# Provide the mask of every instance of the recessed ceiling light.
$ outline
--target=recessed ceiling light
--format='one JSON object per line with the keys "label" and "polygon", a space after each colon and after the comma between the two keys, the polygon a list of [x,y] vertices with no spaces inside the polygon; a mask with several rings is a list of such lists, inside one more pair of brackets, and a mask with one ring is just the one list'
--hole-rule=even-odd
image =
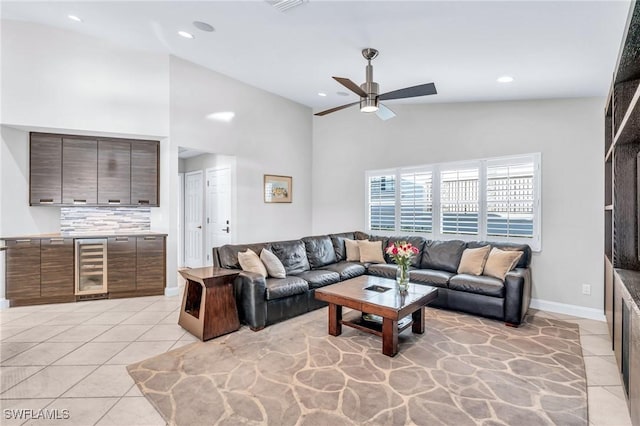
{"label": "recessed ceiling light", "polygon": [[513,77],[506,75],[499,77],[496,81],[500,83],[510,83],[514,81]]}
{"label": "recessed ceiling light", "polygon": [[235,113],[231,111],[224,111],[222,112],[218,112],[212,113],[207,115],[206,118],[212,120],[224,122],[231,122],[235,116]]}
{"label": "recessed ceiling light", "polygon": [[339,91],[335,93],[339,96],[348,96],[350,95],[346,92],[342,91]]}
{"label": "recessed ceiling light", "polygon": [[208,32],[212,32],[215,31],[214,27],[207,23],[200,21],[194,21],[193,24],[196,28],[202,31]]}
{"label": "recessed ceiling light", "polygon": [[327,96],[327,94],[322,92],[318,92],[318,96],[325,97]]}
{"label": "recessed ceiling light", "polygon": [[186,38],[190,39],[194,39],[195,38],[192,34],[185,31],[178,31],[178,34],[183,37]]}
{"label": "recessed ceiling light", "polygon": [[70,20],[72,20],[76,22],[83,22],[82,19],[75,15],[71,15],[71,14],[67,16]]}

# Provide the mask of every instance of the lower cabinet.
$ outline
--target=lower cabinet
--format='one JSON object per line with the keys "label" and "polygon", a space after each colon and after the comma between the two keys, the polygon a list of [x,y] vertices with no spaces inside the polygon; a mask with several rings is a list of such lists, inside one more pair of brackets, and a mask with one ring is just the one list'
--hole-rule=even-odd
{"label": "lower cabinet", "polygon": [[137,237],[137,250],[136,287],[137,291],[142,292],[148,291],[154,294],[160,294],[164,291],[165,283],[165,238],[158,236],[146,236],[144,237]]}
{"label": "lower cabinet", "polygon": [[121,236],[119,237],[109,237],[107,243],[107,282],[109,293],[130,292],[136,290],[136,237]]}
{"label": "lower cabinet", "polygon": [[[7,247],[5,254],[6,266],[5,270],[6,296],[12,306],[16,306],[76,301],[75,288],[75,246],[73,238],[27,238],[4,240]],[[164,294],[166,278],[166,249],[164,236],[114,236],[107,239],[107,289],[109,298],[113,298],[158,295]]]}

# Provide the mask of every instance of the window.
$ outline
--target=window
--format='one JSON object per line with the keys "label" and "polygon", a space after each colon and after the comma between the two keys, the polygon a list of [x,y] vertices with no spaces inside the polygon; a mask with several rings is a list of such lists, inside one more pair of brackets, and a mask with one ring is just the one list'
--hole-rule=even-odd
{"label": "window", "polygon": [[432,197],[432,173],[429,169],[424,171],[408,172],[401,174],[400,230],[410,232],[431,232],[432,228],[433,214],[432,210],[433,206]]}
{"label": "window", "polygon": [[455,238],[459,239],[505,241],[527,243],[535,250],[540,250],[540,208],[539,195],[540,173],[540,154],[484,159],[460,163],[434,164],[425,166],[366,172],[368,189],[367,222],[369,231],[379,231],[390,235],[395,232],[424,234],[427,238],[440,239]]}
{"label": "window", "polygon": [[396,195],[395,182],[396,178],[395,174],[383,174],[381,175],[371,176],[369,180],[369,203],[368,207],[369,227],[370,230],[384,231],[393,231],[395,227],[396,214],[395,213],[395,201]]}

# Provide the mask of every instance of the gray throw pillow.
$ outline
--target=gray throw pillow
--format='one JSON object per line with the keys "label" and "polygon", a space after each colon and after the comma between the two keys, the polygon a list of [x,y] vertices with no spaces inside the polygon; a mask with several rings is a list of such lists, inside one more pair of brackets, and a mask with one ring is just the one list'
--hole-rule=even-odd
{"label": "gray throw pillow", "polygon": [[260,254],[260,258],[266,268],[269,276],[276,278],[286,278],[286,272],[284,267],[282,263],[277,256],[267,249],[263,249]]}

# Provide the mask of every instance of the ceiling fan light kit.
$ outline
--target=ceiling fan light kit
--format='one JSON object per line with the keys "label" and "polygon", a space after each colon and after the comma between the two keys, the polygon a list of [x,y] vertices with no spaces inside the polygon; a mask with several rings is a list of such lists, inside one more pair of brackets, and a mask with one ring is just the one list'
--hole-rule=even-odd
{"label": "ceiling fan light kit", "polygon": [[320,117],[346,108],[356,104],[360,104],[360,111],[367,113],[375,112],[381,120],[386,120],[395,117],[395,113],[378,101],[415,97],[437,94],[434,83],[429,83],[405,88],[385,93],[380,96],[378,83],[373,81],[373,67],[370,62],[377,57],[379,53],[376,49],[370,48],[362,49],[362,56],[367,60],[366,73],[366,81],[359,86],[348,78],[336,77],[331,77],[336,81],[360,97],[360,101],[351,103],[313,114]]}

